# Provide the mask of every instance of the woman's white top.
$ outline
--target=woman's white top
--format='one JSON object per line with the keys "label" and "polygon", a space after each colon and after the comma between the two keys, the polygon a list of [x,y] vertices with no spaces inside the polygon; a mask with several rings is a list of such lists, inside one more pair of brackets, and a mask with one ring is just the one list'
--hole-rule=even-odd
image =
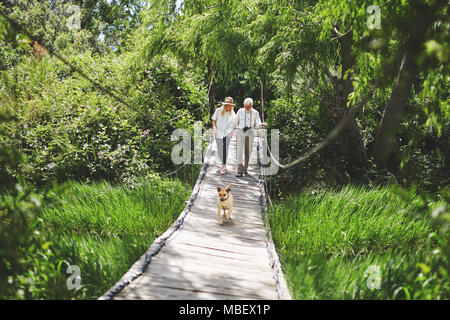
{"label": "woman's white top", "polygon": [[231,116],[229,112],[225,112],[225,115],[222,116],[222,111],[224,107],[225,106],[221,106],[221,107],[217,109],[211,119],[216,121],[217,133],[217,138],[223,138],[229,133],[231,133],[233,128],[231,127],[235,116],[235,112],[233,111],[231,112]]}

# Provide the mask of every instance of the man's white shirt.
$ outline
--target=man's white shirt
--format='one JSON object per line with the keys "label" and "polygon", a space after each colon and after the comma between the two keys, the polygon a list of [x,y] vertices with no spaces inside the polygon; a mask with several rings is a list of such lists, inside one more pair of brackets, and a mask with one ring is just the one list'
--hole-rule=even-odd
{"label": "man's white shirt", "polygon": [[261,123],[258,111],[252,108],[248,113],[245,109],[246,108],[242,108],[237,111],[237,112],[232,124],[231,129],[237,128],[242,130],[246,127],[253,128],[260,128]]}

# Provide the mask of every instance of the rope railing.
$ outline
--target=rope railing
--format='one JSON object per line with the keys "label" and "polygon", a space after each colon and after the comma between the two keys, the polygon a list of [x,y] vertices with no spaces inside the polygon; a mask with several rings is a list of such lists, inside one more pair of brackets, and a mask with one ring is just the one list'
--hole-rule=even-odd
{"label": "rope railing", "polygon": [[295,160],[289,163],[285,164],[281,164],[273,155],[268,144],[267,145],[267,149],[271,158],[275,163],[278,166],[283,169],[287,169],[291,167],[307,160],[313,155],[327,146],[332,140],[338,136],[338,135],[344,128],[347,124],[353,117],[354,113],[354,109],[350,107],[346,112],[343,117],[340,121],[327,136],[327,137],[317,144],[303,155],[299,157]]}
{"label": "rope railing", "polygon": [[[261,152],[265,151],[269,154],[270,158],[279,168],[283,169],[287,169],[292,167],[309,159],[315,154],[324,148],[333,140],[338,136],[348,123],[348,122],[352,120],[356,111],[367,101],[368,95],[363,100],[354,107],[356,108],[349,107],[342,118],[338,123],[322,141],[317,144],[308,151],[303,154],[296,159],[286,164],[283,164],[275,157],[270,149],[267,136],[267,131],[264,131],[262,138],[262,150]],[[269,204],[272,208],[273,204],[270,195],[269,189],[267,185],[266,171],[265,167],[261,164],[265,193],[269,201]],[[264,123],[264,96],[263,94],[264,90],[262,81],[260,81],[261,89],[261,114],[262,120]],[[261,154],[261,157],[265,158],[266,155]]]}
{"label": "rope railing", "polygon": [[[182,115],[180,115],[165,122],[163,124],[168,123],[176,119],[194,112],[203,108],[205,106],[201,106]],[[205,105],[209,104],[208,103],[209,95],[211,88],[213,84],[214,76],[214,74],[212,74],[211,80],[209,85],[208,88],[208,92],[207,92]],[[190,162],[185,162],[182,166],[174,171],[171,172],[163,175],[164,177],[170,176],[176,173],[186,166]]]}
{"label": "rope railing", "polygon": [[[365,102],[365,98],[361,103],[357,104],[355,108],[349,107],[342,118],[339,122],[322,141],[317,144],[308,151],[301,156],[287,164],[283,164],[277,159],[274,156],[270,149],[269,145],[266,139],[267,150],[271,158],[277,166],[283,169],[287,169],[307,160],[313,155],[318,152],[324,148],[334,139],[338,136],[348,123],[349,121],[353,119],[355,112]],[[264,108],[263,110],[262,117],[264,117]],[[261,81],[261,88],[263,85]],[[262,101],[264,99],[262,95]],[[262,103],[263,107],[265,105]],[[260,90],[263,92],[263,89]]]}
{"label": "rope railing", "polygon": [[[166,124],[171,122],[179,118],[195,112],[203,108],[203,106],[201,106],[193,110],[185,112],[186,113],[177,116],[168,120],[165,121],[161,124]],[[209,98],[209,94],[212,86],[213,85],[214,75],[214,73],[211,78],[211,80],[209,86],[208,85],[207,99]]]}
{"label": "rope railing", "polygon": [[[190,211],[200,191],[200,186],[206,174],[208,165],[208,161],[204,161],[195,185],[190,197],[185,208],[178,218],[166,232],[157,239],[156,239],[151,247],[145,254],[144,260],[138,271],[125,276],[109,290],[109,291],[99,298],[99,300],[111,300],[125,288],[138,278],[142,276],[146,271],[151,262],[153,257],[159,253],[169,239],[183,224],[186,217]],[[211,144],[210,142],[206,155],[210,150]],[[153,245],[157,246],[153,249],[152,249]]]}
{"label": "rope railing", "polygon": [[[67,57],[55,51],[53,47],[49,45],[40,37],[34,34],[26,27],[10,17],[6,11],[0,7],[0,13],[16,31],[25,35],[31,40],[35,40],[40,44],[38,45],[44,46],[51,56],[53,56],[69,67],[73,71],[78,73],[95,87],[103,93],[109,96],[118,102],[126,106],[131,108],[130,104],[109,89],[103,86],[98,82],[94,80],[85,72],[78,67],[68,61]],[[163,125],[169,123],[179,118],[195,112],[202,109],[204,107],[200,105],[200,107],[177,116],[166,121],[161,124]],[[213,73],[211,80],[208,90],[208,96],[213,83],[214,75]]]}
{"label": "rope railing", "polygon": [[[123,278],[104,295],[98,299],[103,300],[108,300],[112,299],[130,284],[145,273],[152,260],[152,258],[158,254],[165,245],[168,240],[183,224],[186,217],[199,193],[201,183],[205,176],[208,165],[207,161],[204,161],[195,185],[188,202],[185,208],[178,218],[166,232],[157,239],[145,254],[142,265],[134,272]],[[11,18],[5,10],[0,9],[0,13],[16,31],[25,35],[32,40],[36,40],[38,43],[46,48],[50,55],[56,58],[69,67],[72,71],[77,73],[89,82],[96,88],[116,101],[128,107],[131,107],[129,103],[120,97],[119,94],[114,92],[110,89],[103,86],[98,82],[91,78],[85,71],[68,61],[67,57],[57,52],[53,47],[49,45],[40,37],[33,34],[28,28]],[[162,125],[166,124],[200,110],[205,106],[204,105],[186,112],[166,121],[160,124]],[[272,205],[263,166],[263,170],[264,190],[272,207]],[[264,108],[263,85],[261,80],[261,102],[262,120],[264,123]],[[168,176],[175,174],[188,165],[190,163],[186,162],[180,167],[174,171],[164,174]],[[207,100],[209,97],[214,79],[214,74],[212,74],[210,83],[208,89]],[[284,166],[274,159],[280,167],[285,168]],[[271,255],[271,260],[273,265],[274,258]],[[267,149],[273,158],[270,149]],[[265,143],[267,143],[267,137],[265,137]],[[211,140],[209,146],[211,148]]]}

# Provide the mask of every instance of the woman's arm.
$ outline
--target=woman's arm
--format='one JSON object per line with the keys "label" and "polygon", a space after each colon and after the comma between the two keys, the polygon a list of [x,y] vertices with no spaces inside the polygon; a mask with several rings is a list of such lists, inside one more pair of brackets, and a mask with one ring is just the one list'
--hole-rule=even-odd
{"label": "woman's arm", "polygon": [[239,109],[235,115],[234,113],[233,120],[232,119],[231,123],[229,127],[230,132],[237,126],[239,119]]}
{"label": "woman's arm", "polygon": [[217,131],[216,120],[211,121],[213,122],[213,135],[216,136],[217,136]]}
{"label": "woman's arm", "polygon": [[213,129],[213,135],[216,136],[217,136],[217,125],[218,113],[218,109],[216,109],[211,119],[212,119]]}

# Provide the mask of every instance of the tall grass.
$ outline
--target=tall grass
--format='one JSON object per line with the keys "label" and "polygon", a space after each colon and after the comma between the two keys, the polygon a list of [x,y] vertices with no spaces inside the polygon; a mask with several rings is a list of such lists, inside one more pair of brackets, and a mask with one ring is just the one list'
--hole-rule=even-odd
{"label": "tall grass", "polygon": [[[427,239],[431,229],[426,217],[413,214],[421,203],[417,197],[412,201],[405,201],[391,187],[379,187],[375,188],[347,186],[339,190],[308,191],[297,195],[293,195],[269,209],[268,218],[275,244],[279,252],[293,297],[297,299],[374,299],[413,298],[412,291],[421,284],[416,281],[418,266],[424,259],[425,254],[430,252],[433,243]],[[376,286],[368,283],[378,277],[379,281]]]}
{"label": "tall grass", "polygon": [[183,209],[190,193],[189,185],[176,181],[154,179],[148,180],[141,180],[133,187],[114,186],[107,182],[97,182],[90,184],[72,182],[62,191],[58,189],[53,190],[52,203],[43,207],[39,229],[45,239],[50,242],[49,247],[53,254],[52,259],[59,264],[63,263],[62,272],[66,271],[66,265],[75,265],[80,268],[81,288],[70,290],[65,283],[69,273],[57,283],[41,283],[45,288],[41,295],[33,298],[71,299],[69,298],[86,299],[97,298],[113,285],[148,248],[153,241],[168,228]]}

